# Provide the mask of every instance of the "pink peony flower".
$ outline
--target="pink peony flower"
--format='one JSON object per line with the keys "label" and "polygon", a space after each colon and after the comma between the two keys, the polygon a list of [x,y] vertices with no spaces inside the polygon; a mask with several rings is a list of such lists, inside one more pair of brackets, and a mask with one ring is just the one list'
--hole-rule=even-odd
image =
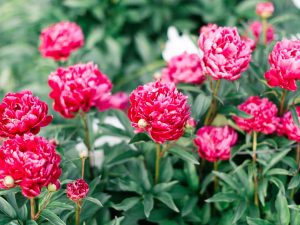
{"label": "pink peony flower", "polygon": [[41,189],[48,186],[50,184],[57,184],[59,178],[62,172],[59,166],[60,162],[60,156],[56,153],[54,145],[50,144],[47,140],[41,137],[30,134],[24,134],[24,136],[17,136],[13,139],[6,140],[0,148],[0,180],[4,180],[8,177],[10,181],[9,184],[14,184],[9,186],[4,182],[0,182],[0,188],[8,188],[17,185],[21,187],[23,195],[29,198],[37,197],[41,193]]}
{"label": "pink peony flower", "polygon": [[75,202],[77,202],[81,200],[86,197],[89,191],[89,187],[87,183],[82,179],[79,179],[72,182],[73,183],[68,183],[67,186],[67,197],[71,200]]}
{"label": "pink peony flower", "polygon": [[[295,124],[293,120],[291,111],[287,111],[280,120],[277,131],[279,135],[285,135],[289,138],[288,139],[295,141],[300,142],[300,128]],[[299,121],[300,119],[300,106],[298,106],[297,105],[296,110],[298,116]]]}
{"label": "pink peony flower", "polygon": [[247,113],[248,114],[252,115],[252,118],[248,118],[248,119],[235,116],[233,118],[238,126],[243,130],[247,132],[260,132],[265,134],[269,134],[275,131],[279,121],[277,114],[278,109],[277,109],[276,105],[271,102],[266,98],[261,99],[257,96],[250,96],[245,102],[238,106],[238,109]]}
{"label": "pink peony flower", "polygon": [[252,39],[246,36],[241,36],[241,38],[251,50],[252,51],[254,51],[256,47],[256,42]]}
{"label": "pink peony flower", "polygon": [[186,127],[190,127],[195,128],[197,124],[196,120],[194,118],[190,117],[187,121],[186,123]]}
{"label": "pink peony flower", "polygon": [[228,126],[220,127],[206,126],[201,128],[197,132],[196,137],[194,140],[195,145],[198,147],[198,152],[200,157],[212,162],[219,160],[229,160],[230,156],[231,147],[236,143],[237,139],[237,133],[233,129]]}
{"label": "pink peony flower", "polygon": [[[104,108],[109,108],[122,110],[126,110],[128,108],[129,102],[129,97],[127,93],[123,92],[118,92],[118,93],[111,95],[110,99],[107,106]],[[102,106],[103,108],[103,105]]]}
{"label": "pink peony flower", "polygon": [[30,133],[37,134],[40,130],[40,128],[48,125],[52,120],[52,116],[48,115],[48,108],[47,104],[39,100],[39,98],[32,95],[32,92],[28,90],[26,90],[16,93],[9,93],[5,96],[0,105],[0,136],[5,137],[13,137],[16,135],[22,135],[26,133]]}
{"label": "pink peony flower", "polygon": [[278,86],[285,89],[292,91],[296,91],[297,89],[296,80],[300,80],[300,66],[299,62],[300,58],[300,40],[282,40],[284,41],[277,42],[269,56],[270,69],[264,75],[267,81],[268,85],[273,87]]}
{"label": "pink peony flower", "polygon": [[[254,22],[250,24],[250,29],[255,39],[256,44],[260,42],[259,41],[262,35],[262,23],[258,21],[254,21]],[[274,39],[274,27],[271,25],[269,23],[266,32],[266,39],[267,43],[271,43]]]}
{"label": "pink peony flower", "polygon": [[272,15],[274,11],[274,6],[272,2],[259,2],[261,3],[257,3],[256,8],[256,14],[261,17],[263,18],[267,18],[271,16],[272,16]]}
{"label": "pink peony flower", "polygon": [[218,27],[215,25],[211,25],[201,29],[201,32],[198,43],[199,47],[203,52],[203,64],[204,72],[216,80],[221,79],[231,80],[232,81],[240,78],[241,73],[245,71],[248,67],[251,59],[251,50],[249,46],[241,39],[236,28],[222,27]]}
{"label": "pink peony flower", "polygon": [[91,62],[86,64],[79,64],[65,68],[58,68],[56,72],[51,73],[49,77],[48,83],[52,90],[49,96],[54,100],[53,106],[55,111],[59,112],[63,117],[68,118],[73,118],[81,109],[83,112],[87,112],[94,106],[98,107],[98,109],[102,111],[107,109],[111,106],[109,105],[110,100],[112,85],[110,81],[105,74],[100,71],[97,66]]}
{"label": "pink peony flower", "polygon": [[187,121],[190,117],[190,108],[187,102],[187,97],[177,90],[173,83],[164,83],[157,81],[158,82],[149,83],[143,86],[140,86],[130,94],[130,102],[131,104],[129,108],[128,115],[133,127],[135,127],[137,132],[147,131],[155,142],[163,144],[166,141],[177,140],[183,135],[185,126]]}
{"label": "pink peony flower", "polygon": [[205,79],[202,66],[201,64],[201,60],[197,54],[189,54],[185,52],[183,54],[173,57],[168,63],[168,67],[163,69],[162,72],[162,81],[170,81],[176,83],[174,84],[181,83],[188,83],[201,84]]}
{"label": "pink peony flower", "polygon": [[72,22],[65,21],[57,23],[45,28],[41,33],[40,38],[40,44],[39,49],[43,57],[48,57],[52,58],[57,61],[60,60],[67,60],[71,53],[84,45],[84,37],[81,28],[77,24]]}

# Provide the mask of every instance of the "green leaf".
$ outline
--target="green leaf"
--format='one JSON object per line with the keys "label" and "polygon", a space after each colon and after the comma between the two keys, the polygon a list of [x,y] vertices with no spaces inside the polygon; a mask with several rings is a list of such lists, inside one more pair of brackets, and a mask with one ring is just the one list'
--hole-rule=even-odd
{"label": "green leaf", "polygon": [[245,214],[247,207],[247,203],[245,201],[241,201],[236,208],[234,216],[232,223],[234,224],[235,223]]}
{"label": "green leaf", "polygon": [[4,198],[0,197],[0,211],[1,211],[5,214],[11,218],[14,218],[12,219],[16,218],[17,214],[15,210]]}
{"label": "green leaf", "polygon": [[144,198],[143,202],[144,208],[144,213],[147,218],[148,218],[153,208],[154,204],[153,196],[149,194],[145,195]]}
{"label": "green leaf", "polygon": [[290,109],[292,116],[292,118],[294,122],[297,126],[299,129],[300,127],[300,125],[298,116],[295,106],[293,105]]}
{"label": "green leaf", "polygon": [[177,212],[179,212],[179,210],[175,204],[172,197],[169,193],[165,192],[163,192],[159,194],[154,197],[163,203],[168,207],[174,211]]}
{"label": "green leaf", "polygon": [[174,147],[174,148],[169,149],[169,152],[177,156],[185,161],[190,162],[194,164],[199,164],[198,160],[189,152],[180,148],[178,148]]}
{"label": "green leaf", "polygon": [[41,217],[48,221],[50,224],[55,225],[66,225],[55,213],[49,210],[45,209],[44,209],[41,214]]}
{"label": "green leaf", "polygon": [[288,150],[286,150],[273,155],[270,161],[263,170],[263,175],[265,175],[268,171],[270,169],[276,164],[279,162],[289,153],[290,149]]}
{"label": "green leaf", "polygon": [[275,225],[265,220],[258,218],[253,218],[247,217],[247,221],[248,225]]}
{"label": "green leaf", "polygon": [[153,193],[158,193],[162,192],[167,191],[174,186],[174,185],[178,183],[178,181],[171,181],[173,182],[164,183],[160,183],[155,185],[153,191],[155,192]]}
{"label": "green leaf", "polygon": [[290,221],[290,213],[287,200],[285,196],[283,195],[282,191],[279,190],[275,203],[275,207],[277,212],[278,218],[281,225],[289,225]]}
{"label": "green leaf", "polygon": [[281,175],[283,175],[290,176],[291,174],[289,171],[281,168],[276,168],[269,170],[266,174],[266,176]]}
{"label": "green leaf", "polygon": [[187,200],[186,203],[183,208],[181,214],[183,217],[186,216],[192,212],[192,211],[195,207],[197,203],[198,199],[196,196],[193,196]]}
{"label": "green leaf", "polygon": [[239,200],[241,200],[241,197],[239,195],[232,193],[221,193],[221,192],[214,195],[210,198],[204,201],[209,203],[212,202],[231,202]]}
{"label": "green leaf", "polygon": [[38,223],[37,222],[33,220],[28,220],[30,221],[26,221],[26,225],[38,225]]}
{"label": "green leaf", "polygon": [[234,106],[233,106],[230,105],[225,107],[225,106],[220,109],[219,113],[226,115],[235,116],[237,116],[243,118],[249,119],[253,117],[252,115],[248,114],[243,111],[240,110]]}
{"label": "green leaf", "polygon": [[141,198],[139,197],[131,197],[124,199],[121,203],[112,205],[113,208],[120,211],[126,211],[130,209],[134,206],[139,202]]}
{"label": "green leaf", "polygon": [[153,140],[145,133],[140,133],[136,134],[130,141],[129,144],[131,144],[139,142],[147,142]]}
{"label": "green leaf", "polygon": [[92,197],[86,197],[85,200],[89,201],[101,207],[103,207],[102,203],[97,199]]}
{"label": "green leaf", "polygon": [[233,180],[231,176],[221,172],[213,171],[213,175],[214,174],[218,177],[233,189],[239,192],[241,190],[239,184]]}
{"label": "green leaf", "polygon": [[205,114],[205,113],[209,107],[211,103],[212,99],[212,97],[207,95],[203,93],[200,93],[195,100],[193,104],[192,111],[195,118],[198,118]]}
{"label": "green leaf", "polygon": [[18,187],[14,187],[16,188],[6,189],[0,190],[0,196],[5,195],[11,193],[16,193],[21,191],[22,190]]}
{"label": "green leaf", "polygon": [[300,184],[300,174],[297,174],[297,175],[293,177],[290,181],[288,185],[288,189],[293,189],[299,186]]}

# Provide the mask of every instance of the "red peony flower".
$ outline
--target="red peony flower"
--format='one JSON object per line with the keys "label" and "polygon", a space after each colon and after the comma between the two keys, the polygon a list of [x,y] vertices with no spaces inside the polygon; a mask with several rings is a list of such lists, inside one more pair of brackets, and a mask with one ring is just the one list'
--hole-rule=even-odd
{"label": "red peony flower", "polygon": [[75,202],[77,202],[85,198],[89,191],[89,187],[87,183],[82,179],[79,179],[72,182],[73,183],[68,183],[67,186],[67,197],[71,200]]}
{"label": "red peony flower", "polygon": [[265,73],[265,77],[267,81],[268,85],[273,87],[278,86],[285,89],[292,91],[296,91],[297,89],[296,80],[300,80],[300,62],[299,64],[300,56],[300,40],[282,40],[284,41],[277,42],[269,56],[270,70]]}
{"label": "red peony flower", "polygon": [[195,145],[198,147],[198,152],[200,157],[212,162],[219,160],[229,160],[230,156],[231,147],[236,143],[237,139],[237,133],[233,129],[228,126],[220,127],[206,126],[201,128],[197,132],[196,137],[194,140]]}
{"label": "red peony flower", "polygon": [[248,119],[235,116],[233,117],[236,123],[239,127],[247,132],[260,132],[265,134],[269,134],[275,131],[279,121],[277,114],[278,109],[277,109],[276,105],[271,102],[266,98],[261,99],[257,96],[250,96],[245,102],[238,106],[240,110],[245,112],[248,114],[252,115],[252,118],[248,118]]}
{"label": "red peony flower", "polygon": [[186,123],[190,116],[189,108],[187,101],[187,97],[177,90],[173,83],[163,83],[158,81],[151,83],[139,87],[130,94],[130,101],[131,105],[129,108],[128,115],[133,127],[135,127],[137,132],[147,131],[155,142],[163,144],[165,141],[178,140],[183,134]]}
{"label": "red peony flower", "polygon": [[110,100],[112,85],[110,81],[105,74],[100,71],[97,66],[91,62],[86,64],[79,64],[65,68],[58,68],[56,72],[51,73],[49,77],[48,83],[52,90],[49,96],[54,100],[53,106],[55,111],[59,112],[63,116],[66,118],[71,118],[75,117],[75,114],[82,110],[83,112],[87,112],[94,106],[98,107],[99,110],[107,110],[110,106]]}
{"label": "red peony flower", "polygon": [[256,14],[261,17],[263,18],[267,18],[271,16],[272,16],[272,15],[274,11],[274,6],[272,2],[261,2],[256,5]]}
{"label": "red peony flower", "polygon": [[59,166],[60,162],[60,156],[56,153],[54,145],[50,144],[47,140],[41,137],[30,134],[24,134],[24,136],[17,136],[13,139],[6,140],[0,148],[0,180],[4,180],[8,177],[10,182],[0,182],[0,188],[8,188],[17,185],[21,187],[23,195],[29,198],[37,197],[41,193],[41,189],[48,186],[50,184],[57,184],[59,178],[62,172]]}
{"label": "red peony flower", "polygon": [[203,53],[203,59],[202,59],[204,66],[203,66],[205,73],[212,77],[212,78],[216,80],[221,79],[231,80],[232,81],[240,78],[241,73],[245,71],[248,67],[251,59],[251,50],[249,46],[241,39],[236,28],[222,27],[218,27],[215,25],[211,25],[201,29],[201,32],[198,43],[199,47]]}
{"label": "red peony flower", "polygon": [[[259,41],[262,35],[262,23],[258,21],[254,21],[254,22],[250,24],[250,28],[251,32],[255,39],[256,44],[260,42]],[[274,27],[271,25],[269,23],[266,32],[266,39],[267,43],[271,43],[274,39]]]}
{"label": "red peony flower", "polygon": [[[291,111],[287,111],[280,120],[277,131],[279,135],[285,135],[289,138],[288,139],[295,141],[300,142],[300,129],[294,122]],[[296,110],[298,116],[299,121],[300,119],[300,106],[298,106],[297,105]]]}
{"label": "red peony flower", "polygon": [[84,45],[84,37],[81,28],[77,24],[72,22],[65,21],[57,23],[45,28],[41,33],[40,38],[40,44],[39,49],[43,57],[48,57],[52,58],[57,61],[60,60],[67,60],[71,53]]}
{"label": "red peony flower", "polygon": [[201,60],[197,54],[189,54],[185,52],[183,54],[173,57],[168,63],[168,67],[163,69],[162,72],[162,80],[167,82],[170,81],[176,83],[174,84],[181,83],[188,83],[201,84],[205,79],[202,66],[201,64]]}
{"label": "red peony flower", "polygon": [[40,128],[48,125],[52,120],[52,116],[48,115],[48,108],[47,104],[39,100],[39,98],[32,95],[32,92],[28,90],[26,90],[16,93],[9,93],[5,96],[0,105],[0,136],[5,137],[13,137],[16,135],[22,135],[26,133],[30,133],[37,134],[40,130]]}

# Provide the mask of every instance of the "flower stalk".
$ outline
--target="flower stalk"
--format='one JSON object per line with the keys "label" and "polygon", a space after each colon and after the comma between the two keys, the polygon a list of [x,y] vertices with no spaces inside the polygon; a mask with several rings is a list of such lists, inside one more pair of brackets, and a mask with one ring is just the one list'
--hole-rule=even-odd
{"label": "flower stalk", "polygon": [[[217,191],[218,187],[218,178],[216,174],[214,177],[214,190]],[[217,173],[218,169],[218,161],[215,161],[214,164],[214,171],[216,171]]]}
{"label": "flower stalk", "polygon": [[31,220],[34,220],[35,218],[35,199],[34,198],[30,198],[30,202],[31,216]]}
{"label": "flower stalk", "polygon": [[155,183],[156,185],[159,181],[160,165],[161,152],[161,148],[160,144],[157,143],[156,146],[156,156],[155,171]]}
{"label": "flower stalk", "polygon": [[80,217],[81,209],[81,205],[80,201],[76,203],[76,216],[75,217],[76,225],[80,225]]}
{"label": "flower stalk", "polygon": [[216,114],[217,106],[217,100],[216,98],[220,84],[220,79],[216,81],[215,89],[213,86],[212,78],[210,78],[210,87],[212,91],[212,101],[204,123],[205,125],[209,125],[213,122],[214,116],[215,112]]}
{"label": "flower stalk", "polygon": [[51,192],[47,192],[49,193],[47,194],[45,202],[43,204],[35,215],[34,218],[34,220],[37,220],[40,216],[42,212],[46,207],[49,203],[52,196],[52,193]]}
{"label": "flower stalk", "polygon": [[280,108],[279,115],[282,115],[283,114],[285,110],[284,106],[285,100],[287,94],[287,90],[285,89],[283,89],[280,101]]}
{"label": "flower stalk", "polygon": [[257,132],[253,132],[253,152],[252,156],[253,160],[253,168],[254,172],[253,176],[254,188],[254,201],[256,206],[260,205],[259,204],[258,195],[258,181],[256,167],[256,162],[257,158],[256,154],[257,146]]}

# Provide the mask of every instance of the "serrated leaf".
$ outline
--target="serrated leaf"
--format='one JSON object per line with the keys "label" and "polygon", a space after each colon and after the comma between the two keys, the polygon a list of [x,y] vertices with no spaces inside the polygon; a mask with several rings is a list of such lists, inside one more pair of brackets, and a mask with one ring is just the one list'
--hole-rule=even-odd
{"label": "serrated leaf", "polygon": [[122,211],[120,210],[125,211],[126,211],[133,207],[134,206],[139,202],[141,198],[139,197],[131,197],[124,199],[121,203],[117,204],[114,204],[112,207],[117,210]]}
{"label": "serrated leaf", "polygon": [[199,164],[198,160],[189,152],[184,150],[183,149],[174,147],[174,148],[169,149],[169,152],[177,156],[185,161],[195,164]]}
{"label": "serrated leaf", "polygon": [[55,213],[49,210],[45,209],[44,209],[41,214],[41,217],[48,221],[50,224],[55,225],[66,225]]}
{"label": "serrated leaf", "polygon": [[159,194],[154,197],[163,203],[168,207],[174,211],[177,212],[179,212],[179,210],[175,204],[172,197],[169,193],[165,192],[163,192]]}
{"label": "serrated leaf", "polygon": [[136,134],[130,141],[129,144],[131,144],[139,142],[147,142],[153,140],[145,133],[140,133]]}
{"label": "serrated leaf", "polygon": [[143,203],[144,207],[144,211],[145,215],[147,218],[149,217],[154,205],[154,203],[153,196],[149,194],[145,195],[144,198]]}

